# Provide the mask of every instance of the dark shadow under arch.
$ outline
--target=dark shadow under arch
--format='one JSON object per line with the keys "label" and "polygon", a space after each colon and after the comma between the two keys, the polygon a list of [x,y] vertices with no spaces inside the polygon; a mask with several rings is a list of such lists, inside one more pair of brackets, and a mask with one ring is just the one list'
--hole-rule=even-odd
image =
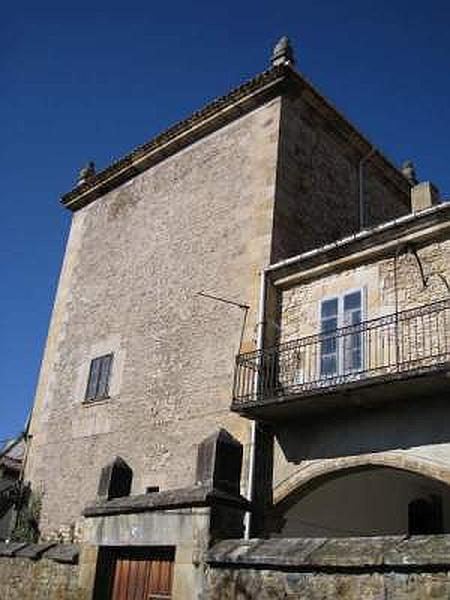
{"label": "dark shadow under arch", "polygon": [[419,472],[419,469],[397,467],[384,464],[357,464],[323,472],[315,477],[306,480],[277,503],[268,521],[268,528],[271,535],[286,537],[327,537],[359,535],[402,535],[422,533],[450,533],[450,486],[442,481]]}

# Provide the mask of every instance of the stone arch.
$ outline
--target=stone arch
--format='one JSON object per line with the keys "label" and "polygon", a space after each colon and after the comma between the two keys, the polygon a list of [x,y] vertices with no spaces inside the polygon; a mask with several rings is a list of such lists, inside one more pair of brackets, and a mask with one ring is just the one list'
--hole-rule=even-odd
{"label": "stone arch", "polygon": [[425,458],[402,452],[385,452],[387,453],[368,454],[312,461],[302,465],[274,488],[274,507],[276,511],[288,503],[290,499],[308,491],[313,486],[327,478],[339,475],[347,471],[383,466],[413,473],[450,485],[450,469]]}

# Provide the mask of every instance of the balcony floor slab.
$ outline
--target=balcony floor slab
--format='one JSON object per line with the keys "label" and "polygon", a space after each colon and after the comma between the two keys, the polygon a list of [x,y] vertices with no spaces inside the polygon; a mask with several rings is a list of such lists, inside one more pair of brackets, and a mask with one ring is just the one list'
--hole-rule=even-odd
{"label": "balcony floor slab", "polygon": [[369,377],[362,377],[356,380],[333,385],[317,387],[313,389],[290,392],[279,391],[276,396],[268,397],[254,401],[239,402],[233,401],[231,409],[249,419],[272,423],[289,419],[300,416],[309,416],[347,408],[376,406],[388,402],[401,402],[421,398],[441,396],[450,398],[450,361],[425,367],[404,371]]}

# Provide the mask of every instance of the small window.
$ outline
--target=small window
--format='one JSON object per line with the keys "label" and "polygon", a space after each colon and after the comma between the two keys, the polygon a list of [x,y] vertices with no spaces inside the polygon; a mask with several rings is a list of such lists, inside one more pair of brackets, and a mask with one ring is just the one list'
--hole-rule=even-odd
{"label": "small window", "polygon": [[109,387],[113,355],[113,353],[93,359],[91,362],[88,382],[85,399],[87,401],[91,401],[103,399],[109,397]]}

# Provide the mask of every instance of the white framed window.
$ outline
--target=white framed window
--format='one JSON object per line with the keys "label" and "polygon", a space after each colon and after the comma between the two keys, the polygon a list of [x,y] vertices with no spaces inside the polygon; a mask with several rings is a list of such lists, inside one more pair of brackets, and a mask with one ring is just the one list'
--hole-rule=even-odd
{"label": "white framed window", "polygon": [[[363,350],[363,335],[361,329],[356,326],[364,320],[364,289],[348,290],[342,295],[323,299],[320,304],[320,331],[321,335],[320,348],[320,362],[319,369],[321,378],[332,377],[357,372],[363,370],[364,361]],[[337,331],[348,326],[348,331]],[[355,326],[354,330],[350,326]]]}

